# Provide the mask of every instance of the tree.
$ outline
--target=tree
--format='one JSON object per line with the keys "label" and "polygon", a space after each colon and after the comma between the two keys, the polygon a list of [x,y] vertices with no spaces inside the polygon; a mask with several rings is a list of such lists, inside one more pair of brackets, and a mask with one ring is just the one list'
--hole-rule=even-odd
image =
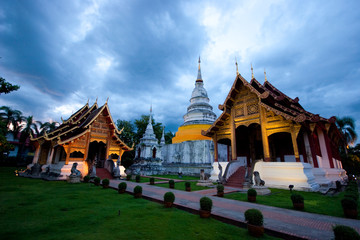
{"label": "tree", "polygon": [[[136,128],[137,131],[135,135],[135,143],[138,144],[143,136],[144,132],[145,133],[147,126],[149,122],[149,116],[147,115],[142,115],[140,119],[137,119],[134,121]],[[155,118],[152,118],[152,122],[154,133],[155,134],[157,139],[161,139],[163,128],[162,123],[156,123],[154,119]]]}
{"label": "tree", "polygon": [[13,132],[15,134],[16,134],[18,129],[19,129],[20,124],[24,118],[22,115],[22,112],[18,110],[14,110],[9,107],[5,106],[1,106],[0,109],[0,118],[3,122],[5,122],[7,128]]}
{"label": "tree", "polygon": [[55,122],[46,122],[42,123],[41,121],[36,121],[36,127],[34,126],[35,133],[39,136],[45,134],[45,132],[51,132],[56,129],[59,125],[59,123],[54,121]]}
{"label": "tree", "polygon": [[343,144],[344,150],[347,156],[348,152],[347,149],[349,145],[354,143],[356,141],[357,137],[357,135],[355,131],[355,122],[353,118],[346,116],[345,117],[336,119],[336,124],[343,137]]}
{"label": "tree", "polygon": [[0,96],[1,94],[2,93],[7,94],[13,91],[15,91],[19,89],[21,87],[17,85],[13,85],[5,80],[4,78],[0,77]]}
{"label": "tree", "polygon": [[121,120],[117,120],[117,124],[116,124],[119,130],[122,130],[122,132],[120,136],[121,140],[125,142],[125,144],[126,144],[131,147],[134,142],[135,132],[135,126],[130,122],[132,121]]}

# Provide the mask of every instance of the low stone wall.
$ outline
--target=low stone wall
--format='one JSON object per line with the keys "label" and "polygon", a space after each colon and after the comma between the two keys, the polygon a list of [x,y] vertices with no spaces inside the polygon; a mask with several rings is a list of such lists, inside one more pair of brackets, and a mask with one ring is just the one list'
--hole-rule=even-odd
{"label": "low stone wall", "polygon": [[180,171],[181,171],[183,175],[190,176],[200,176],[200,170],[203,169],[204,169],[205,175],[206,173],[209,177],[212,169],[212,168],[211,164],[191,164],[171,163],[163,163],[163,166],[165,170],[165,174],[177,175],[179,172]]}

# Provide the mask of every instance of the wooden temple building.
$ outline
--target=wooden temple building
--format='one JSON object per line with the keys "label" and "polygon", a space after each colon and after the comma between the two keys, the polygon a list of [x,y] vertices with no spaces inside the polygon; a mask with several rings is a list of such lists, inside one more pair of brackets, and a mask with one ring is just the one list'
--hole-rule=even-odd
{"label": "wooden temple building", "polygon": [[49,166],[51,171],[66,176],[70,174],[71,167],[75,162],[79,163],[77,169],[80,170],[83,176],[88,175],[89,167],[95,162],[99,168],[104,167],[104,162],[110,159],[114,162],[121,158],[124,152],[133,150],[123,142],[120,137],[121,133],[117,128],[111,116],[107,102],[100,108],[96,102],[91,106],[87,103],[53,131],[45,134],[32,140],[36,147],[35,155],[32,164],[38,163],[42,166],[43,172]]}
{"label": "wooden temple building", "polygon": [[[252,80],[248,82],[237,72],[237,76],[223,104],[218,106],[222,113],[207,131],[203,131],[202,134],[212,138],[214,143],[214,162],[215,175],[219,172],[218,168],[217,145],[220,143],[228,145],[231,162],[236,162],[231,169],[227,169],[227,172],[235,173],[239,168],[244,167],[249,171],[255,170],[260,172],[261,178],[265,180],[267,186],[287,188],[291,184],[295,185],[295,189],[314,191],[331,186],[337,180],[343,180],[345,172],[342,168],[338,147],[341,136],[335,124],[335,116],[327,119],[307,111],[300,105],[298,98],[292,99],[280,91],[267,80],[265,71],[265,81],[263,85],[255,79],[252,72]],[[244,176],[241,176],[239,181],[245,181]]]}

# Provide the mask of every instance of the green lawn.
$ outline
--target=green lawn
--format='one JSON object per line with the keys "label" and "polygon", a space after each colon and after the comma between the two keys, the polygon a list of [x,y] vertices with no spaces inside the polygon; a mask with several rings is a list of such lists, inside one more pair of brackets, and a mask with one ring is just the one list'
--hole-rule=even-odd
{"label": "green lawn", "polygon": [[[150,178],[142,177],[140,179],[140,183],[150,183]],[[165,180],[155,179],[154,178],[154,182],[164,181]],[[134,180],[131,180],[131,182],[136,182],[135,178]]]}
{"label": "green lawn", "polygon": [[[190,182],[191,186],[191,191],[197,191],[207,189],[209,189],[209,187],[197,186],[196,185],[197,182]],[[175,182],[175,186],[174,186],[176,190],[181,190],[185,191],[185,182]],[[168,188],[169,188],[169,183],[162,183],[160,184],[155,184],[155,186],[163,187]]]}
{"label": "green lawn", "polygon": [[[321,214],[339,217],[344,217],[343,211],[341,205],[341,200],[344,196],[344,192],[339,193],[338,195],[332,196],[325,196],[320,193],[312,192],[307,192],[293,191],[301,194],[304,198],[305,206],[304,211],[308,212]],[[278,207],[282,208],[293,209],[292,202],[290,198],[290,190],[275,189],[271,189],[271,195],[263,196],[258,195],[256,198],[256,203],[266,205]],[[238,200],[243,201],[247,201],[247,193],[232,193],[230,194],[226,194],[225,198]],[[360,207],[360,201],[359,204]],[[360,219],[360,217],[357,218]]]}
{"label": "green lawn", "polygon": [[182,176],[182,178],[179,178],[178,175],[154,175],[151,177],[158,177],[171,179],[184,180],[199,180],[200,178],[201,177],[187,176]]}
{"label": "green lawn", "polygon": [[[245,229],[226,224],[213,219],[202,219],[198,216],[173,208],[167,209],[160,204],[142,199],[134,199],[132,195],[126,194],[118,194],[114,189],[104,189],[90,183],[70,184],[63,182],[53,182],[19,177],[15,177],[12,168],[0,168],[0,233],[1,239],[84,239],[88,240],[95,239],[217,239],[252,239]],[[271,239],[268,235],[263,239]]]}

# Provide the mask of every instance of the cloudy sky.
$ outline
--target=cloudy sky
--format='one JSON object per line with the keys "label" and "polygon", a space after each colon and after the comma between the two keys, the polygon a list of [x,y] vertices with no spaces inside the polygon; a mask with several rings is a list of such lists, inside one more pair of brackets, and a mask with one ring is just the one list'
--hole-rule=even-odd
{"label": "cloudy sky", "polygon": [[0,4],[0,75],[10,82],[21,86],[19,91],[0,96],[0,103],[22,111],[25,116],[33,115],[36,120],[47,121],[65,119],[88,101],[93,104],[97,97],[100,106],[109,98],[109,106],[114,119],[132,120],[148,113],[151,102],[156,121],[161,122],[174,132],[183,121],[197,74],[197,60],[201,54],[202,77],[215,113],[219,115],[218,104],[223,103],[236,76],[235,57],[239,64],[239,73],[249,81],[251,76],[250,65],[253,64],[255,77],[260,82],[264,81],[264,68],[271,83],[292,98],[299,97],[300,103],[307,110],[327,118],[334,116],[351,116],[356,120],[358,133],[360,136],[360,1],[352,1],[166,1],[146,0],[122,1],[98,0],[88,1],[58,0],[2,0]]}

